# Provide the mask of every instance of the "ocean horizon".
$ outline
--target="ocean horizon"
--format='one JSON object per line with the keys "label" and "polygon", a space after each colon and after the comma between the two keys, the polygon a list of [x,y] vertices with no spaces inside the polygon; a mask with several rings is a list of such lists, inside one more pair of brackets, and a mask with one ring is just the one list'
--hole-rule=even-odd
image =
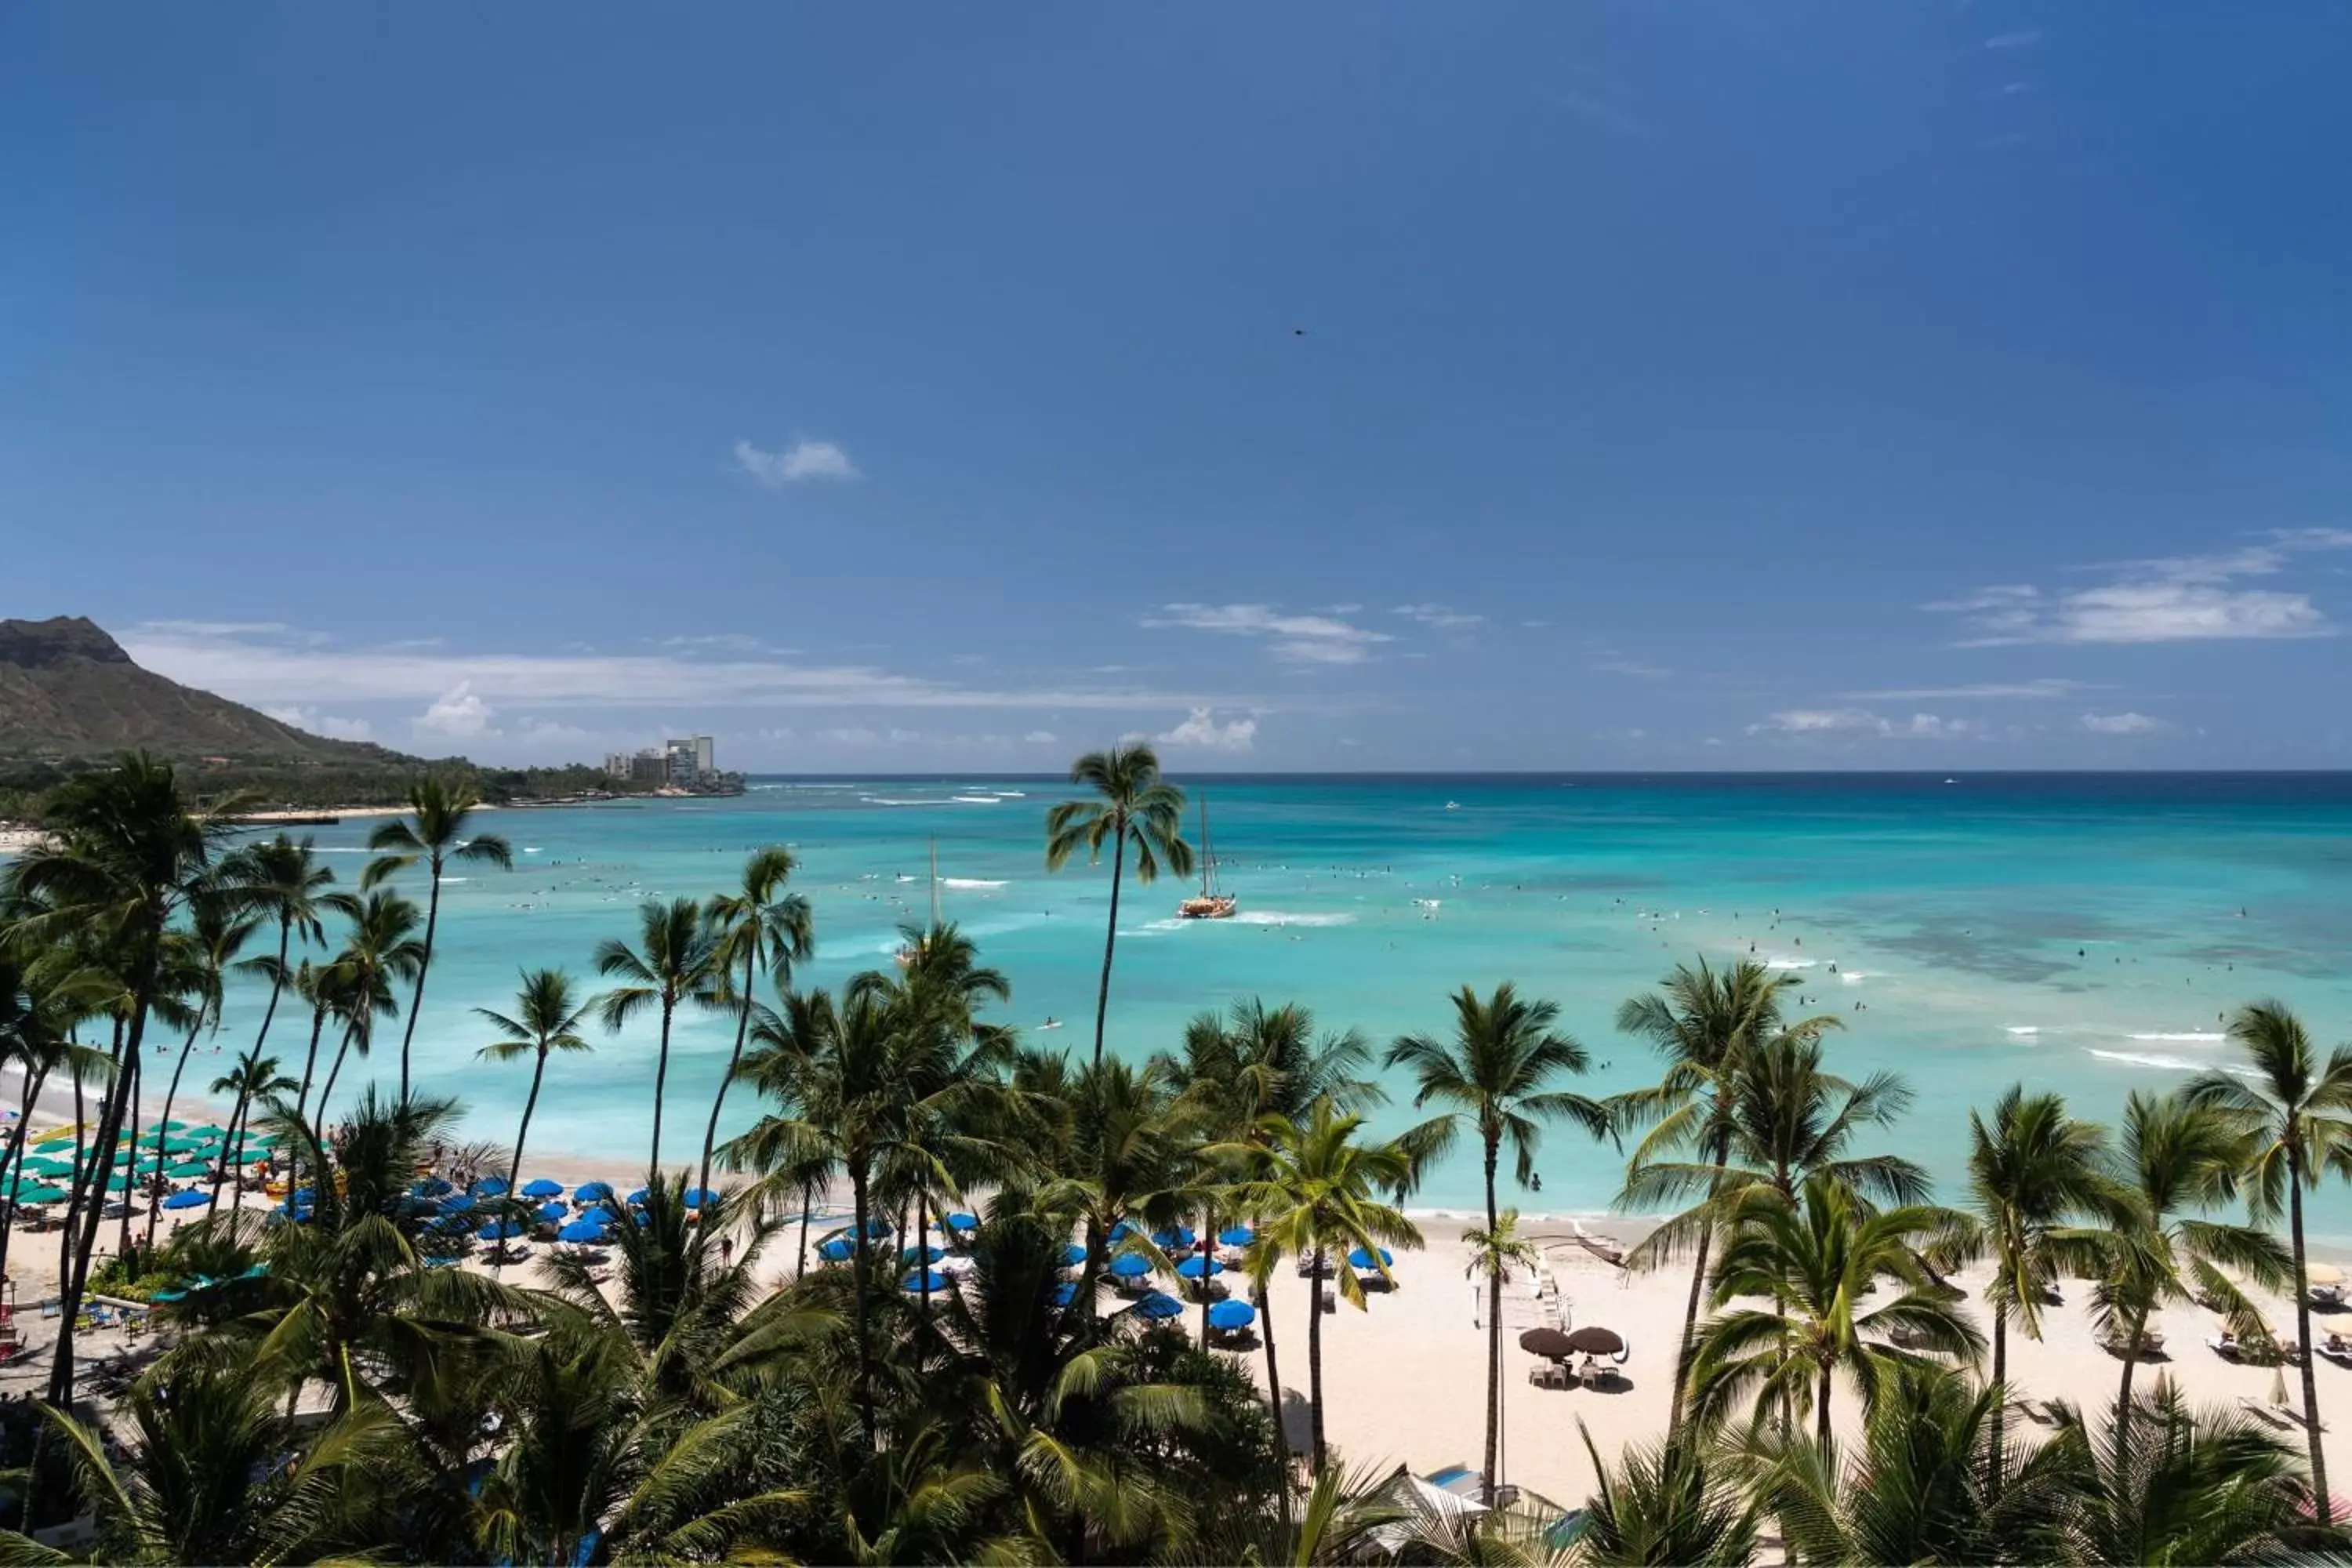
{"label": "ocean horizon", "polygon": [[[1843,1075],[1900,1071],[1916,1096],[1902,1127],[1884,1141],[1926,1163],[1946,1196],[1958,1193],[1967,1118],[2012,1081],[2064,1093],[2077,1114],[2112,1121],[2126,1096],[2231,1060],[2222,1020],[2241,1002],[2275,995],[2297,1008],[2325,1047],[2344,1039],[2352,994],[2342,960],[2352,935],[2352,773],[1236,773],[1181,775],[1208,803],[1221,889],[1240,900],[1232,921],[1181,921],[1173,906],[1192,886],[1126,880],[1106,1049],[1133,1059],[1175,1047],[1186,1018],[1249,996],[1307,1005],[1324,1029],[1359,1029],[1378,1051],[1399,1033],[1445,1031],[1452,991],[1509,980],[1552,1001],[1595,1065],[1578,1088],[1599,1096],[1652,1081],[1659,1066],[1647,1047],[1613,1029],[1614,1009],[1683,963],[1750,958],[1802,978],[1801,1012],[1835,1016],[1827,1059]],[[755,776],[745,795],[502,811],[488,818],[516,850],[511,874],[467,865],[444,881],[441,938],[415,1048],[420,1082],[467,1101],[469,1133],[510,1140],[530,1073],[473,1059],[490,1035],[471,1009],[509,1006],[519,970],[560,963],[593,990],[590,951],[604,936],[633,940],[637,902],[724,889],[752,847],[785,842],[802,862],[793,885],[814,903],[819,947],[795,984],[829,986],[888,962],[901,924],[929,918],[929,847],[938,843],[940,908],[1012,981],[1013,1002],[992,1014],[1034,1044],[1089,1050],[1109,868],[1045,870],[1042,817],[1071,787],[1056,775],[925,773]],[[654,1032],[641,1026],[552,1066],[531,1132],[534,1149],[627,1167],[649,1131]],[[1608,1210],[1623,1170],[1618,1152],[1563,1126],[1547,1134],[1537,1190],[1509,1195],[1530,1213]],[[674,1040],[667,1131],[672,1158],[696,1137],[733,1038],[725,1018],[682,1016]],[[1477,1204],[1475,1152],[1463,1148],[1432,1173],[1414,1205],[1459,1212]],[[346,883],[364,866],[367,819],[305,831]],[[2352,1205],[2330,1187],[2315,1206],[2315,1230],[2352,1241]],[[260,1011],[252,994],[234,1000],[221,1049],[240,1049]],[[1408,1087],[1395,1082],[1375,1125],[1394,1131],[1415,1119]],[[396,1037],[345,1080],[390,1076]],[[303,1038],[282,1012],[271,1044],[298,1060]],[[739,1089],[725,1122],[740,1129],[756,1110]]]}

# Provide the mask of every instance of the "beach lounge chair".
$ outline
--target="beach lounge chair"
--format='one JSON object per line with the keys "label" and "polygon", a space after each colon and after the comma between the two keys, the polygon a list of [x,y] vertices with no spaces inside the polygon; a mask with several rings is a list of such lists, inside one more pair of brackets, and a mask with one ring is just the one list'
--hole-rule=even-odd
{"label": "beach lounge chair", "polygon": [[2341,1333],[2330,1331],[2320,1346],[2319,1353],[2332,1360],[2352,1365],[2352,1342]]}
{"label": "beach lounge chair", "polygon": [[2239,1358],[2240,1347],[2234,1336],[2224,1332],[2208,1337],[2205,1342],[2216,1354],[2226,1360],[2235,1361]]}
{"label": "beach lounge chair", "polygon": [[2251,1395],[2241,1395],[2239,1401],[2243,1409],[2264,1424],[2282,1430],[2293,1429],[2296,1422],[2278,1406]]}

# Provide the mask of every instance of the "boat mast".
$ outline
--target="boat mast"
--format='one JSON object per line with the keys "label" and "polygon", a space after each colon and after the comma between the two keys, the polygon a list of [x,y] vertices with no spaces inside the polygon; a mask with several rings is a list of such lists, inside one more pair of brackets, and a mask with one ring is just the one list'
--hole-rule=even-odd
{"label": "boat mast", "polygon": [[935,931],[940,928],[941,921],[939,879],[937,862],[936,837],[932,836],[929,841],[930,917],[931,927]]}
{"label": "boat mast", "polygon": [[1204,792],[1200,798],[1200,812],[1202,844],[1202,896],[1205,899],[1213,896],[1211,892],[1213,858],[1206,811],[1206,799]]}

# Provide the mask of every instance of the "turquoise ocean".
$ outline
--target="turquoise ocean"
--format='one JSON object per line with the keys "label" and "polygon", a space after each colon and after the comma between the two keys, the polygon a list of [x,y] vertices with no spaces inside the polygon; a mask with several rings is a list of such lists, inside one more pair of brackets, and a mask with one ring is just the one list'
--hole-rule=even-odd
{"label": "turquoise ocean", "polygon": [[[1685,960],[1754,957],[1801,976],[1807,1006],[1843,1021],[1828,1049],[1838,1071],[1899,1070],[1917,1100],[1885,1144],[1922,1161],[1956,1196],[1969,1112],[2013,1081],[2063,1093],[2079,1114],[2111,1118],[2132,1088],[2158,1089],[2228,1057],[2220,1017],[2240,1001],[2276,995],[2300,1009],[2324,1045],[2352,1034],[2352,774],[1202,777],[1223,888],[1241,901],[1233,921],[1178,921],[1178,884],[1125,885],[1108,1049],[1136,1059],[1174,1045],[1188,1016],[1251,995],[1307,1005],[1325,1027],[1359,1029],[1379,1047],[1402,1031],[1444,1031],[1451,991],[1508,980],[1560,1004],[1562,1026],[1591,1050],[1596,1095],[1649,1081],[1657,1065],[1645,1047],[1613,1032],[1615,1006]],[[510,1141],[529,1068],[475,1061],[490,1033],[471,1009],[509,1006],[519,969],[562,964],[593,988],[592,948],[608,935],[634,940],[636,902],[721,890],[754,846],[791,845],[817,920],[818,954],[798,981],[825,986],[890,962],[899,923],[928,918],[928,847],[936,840],[942,907],[1013,984],[1003,1016],[1034,1043],[1087,1051],[1109,887],[1108,866],[1045,869],[1042,817],[1069,787],[1055,779],[757,779],[744,796],[504,812],[487,818],[517,852],[513,872],[463,866],[444,885],[441,934],[415,1048],[421,1080],[465,1100],[471,1133]],[[655,1051],[649,1025],[555,1064],[531,1131],[534,1149],[627,1166],[648,1132]],[[1546,1142],[1528,1210],[1585,1214],[1608,1208],[1622,1166],[1612,1151],[1564,1128]],[[698,1132],[732,1040],[722,1019],[682,1017],[674,1047],[668,1124],[674,1158]],[[1475,1162],[1467,1151],[1431,1176],[1419,1206],[1467,1209],[1476,1199]],[[345,881],[357,879],[368,821],[307,831]],[[2316,1211],[2322,1227],[2352,1239],[2352,1195],[2336,1192]],[[241,1005],[221,1044],[233,1053],[259,1007]],[[1414,1116],[1402,1084],[1380,1123],[1404,1126]],[[299,1057],[300,1032],[281,1021],[278,1050]],[[755,1109],[740,1090],[727,1121],[740,1127]]]}

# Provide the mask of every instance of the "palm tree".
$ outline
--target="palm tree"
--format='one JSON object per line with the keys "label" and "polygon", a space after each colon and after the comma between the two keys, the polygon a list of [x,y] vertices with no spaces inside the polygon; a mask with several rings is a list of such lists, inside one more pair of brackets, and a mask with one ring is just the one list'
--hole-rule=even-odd
{"label": "palm tree", "polygon": [[2352,1176],[2352,1047],[2337,1047],[2322,1064],[2303,1024],[2284,1004],[2269,1000],[2242,1006],[2230,1021],[2229,1037],[2246,1055],[2254,1072],[2251,1079],[2218,1070],[2201,1074],[2183,1089],[2189,1101],[2242,1118],[2254,1139],[2243,1181],[2252,1218],[2273,1223],[2284,1210],[2289,1222],[2298,1343],[2305,1348],[2299,1365],[2318,1521],[2329,1523],[2328,1496],[2311,1342],[2304,1216],[2304,1192],[2316,1189],[2324,1173]]}
{"label": "palm tree", "polygon": [[[755,977],[763,965],[779,994],[790,991],[793,966],[814,956],[814,914],[804,896],[783,890],[798,862],[784,846],[767,846],[754,851],[746,862],[737,890],[710,898],[706,911],[713,934],[712,970],[720,985],[732,988],[738,1010],[737,1030],[730,1061],[715,1092],[702,1148],[698,1185],[709,1188],[713,1143],[724,1100],[744,1053],[755,1005]],[[733,975],[740,962],[740,987],[733,985]]]}
{"label": "palm tree", "polygon": [[415,968],[408,1016],[401,1044],[400,1092],[404,1099],[410,1091],[411,1047],[437,932],[439,890],[448,861],[486,862],[511,870],[512,849],[503,837],[487,832],[464,837],[467,820],[480,803],[470,786],[429,776],[414,783],[406,795],[411,816],[386,821],[371,833],[367,847],[376,855],[362,876],[362,891],[423,861],[428,869],[428,900],[422,947],[423,959]]}
{"label": "palm tree", "polygon": [[[1238,1146],[1232,1152],[1251,1167],[1253,1178],[1236,1187],[1236,1198],[1244,1211],[1257,1215],[1258,1238],[1251,1246],[1297,1257],[1313,1255],[1331,1260],[1341,1298],[1361,1311],[1368,1306],[1360,1279],[1349,1254],[1362,1248],[1383,1279],[1389,1277],[1381,1245],[1419,1246],[1421,1233],[1401,1209],[1380,1194],[1402,1195],[1413,1176],[1413,1157],[1398,1142],[1358,1142],[1362,1118],[1339,1112],[1328,1099],[1316,1102],[1307,1123],[1269,1118],[1262,1142]],[[1313,1468],[1319,1474],[1326,1463],[1319,1289],[1310,1279],[1308,1342]]]}
{"label": "palm tree", "polygon": [[2128,1096],[2115,1156],[2115,1178],[2131,1195],[2130,1219],[2109,1237],[2102,1279],[2095,1291],[2095,1314],[2123,1361],[2114,1440],[2127,1447],[2133,1409],[2132,1384],[2147,1321],[2164,1303],[2199,1299],[2218,1304],[2241,1335],[2260,1336],[2268,1330],[2230,1271],[2266,1288],[2280,1289],[2294,1278],[2291,1255],[2267,1230],[2198,1217],[2234,1197],[2242,1173],[2252,1163],[2252,1141],[2242,1116],[2176,1095],[2157,1099],[2137,1091]]}
{"label": "palm tree", "polygon": [[714,947],[710,927],[695,900],[679,898],[667,904],[650,900],[640,906],[640,949],[634,951],[619,939],[604,939],[595,950],[594,961],[599,973],[624,982],[603,995],[597,1005],[600,1020],[608,1031],[619,1032],[634,1016],[650,1006],[658,1012],[659,1030],[647,1185],[658,1177],[662,1121],[673,1020],[681,1003],[709,1005],[713,995]]}
{"label": "palm tree", "polygon": [[[10,906],[35,911],[18,915],[11,928],[12,940],[45,941],[76,931],[108,949],[121,975],[125,1004],[114,1080],[100,1108],[91,1184],[93,1197],[103,1194],[132,1086],[128,1066],[141,1059],[169,926],[181,910],[214,885],[215,844],[231,830],[245,802],[236,796],[205,813],[191,812],[182,799],[173,766],[141,753],[127,755],[109,769],[76,775],[53,791],[45,808],[49,837],[23,853],[8,868],[5,899]],[[101,1219],[102,1203],[87,1204],[68,1276],[61,1282],[61,1315],[48,1389],[49,1403],[62,1407],[70,1400],[74,1371],[74,1327]]]}
{"label": "palm tree", "polygon": [[[221,1022],[226,973],[236,963],[236,956],[260,926],[257,917],[238,911],[229,900],[220,898],[197,900],[191,911],[191,927],[181,944],[189,967],[194,998],[193,1012],[162,1106],[156,1140],[153,1183],[160,1187],[167,1162],[168,1130],[179,1084],[194,1043],[208,1024],[216,1036]],[[148,1202],[144,1243],[152,1248],[161,1203]]]}
{"label": "palm tree", "polygon": [[1500,1283],[1520,1269],[1533,1271],[1541,1258],[1538,1246],[1519,1234],[1519,1212],[1515,1206],[1502,1211],[1493,1230],[1472,1226],[1463,1232],[1463,1243],[1469,1257],[1464,1278],[1488,1281],[1490,1307],[1499,1296]]}
{"label": "palm tree", "polygon": [[1579,1432],[1598,1479],[1598,1489],[1586,1504],[1584,1523],[1576,1539],[1577,1562],[1596,1565],[1624,1565],[1628,1568],[1682,1568],[1682,1564],[1740,1568],[1753,1561],[1758,1550],[1762,1503],[1759,1495],[1738,1484],[1733,1470],[1685,1431],[1657,1445],[1630,1446],[1622,1451],[1613,1468],[1603,1460],[1580,1418]]}
{"label": "palm tree", "polygon": [[396,893],[380,889],[368,893],[357,910],[344,945],[329,966],[334,979],[335,1003],[344,1024],[342,1038],[321,1091],[315,1113],[323,1121],[346,1056],[355,1047],[362,1060],[370,1055],[376,1019],[399,1016],[394,984],[421,975],[427,955],[425,945],[414,935],[417,926],[415,905]]}
{"label": "palm tree", "polygon": [[550,1055],[557,1051],[587,1052],[593,1048],[578,1030],[589,1006],[575,996],[570,977],[558,968],[522,973],[512,1017],[487,1008],[476,1008],[476,1014],[502,1033],[501,1038],[480,1048],[477,1055],[485,1060],[506,1061],[527,1055],[533,1060],[533,1075],[521,1116],[509,1174],[507,1194],[511,1199],[518,1194],[525,1143]]}
{"label": "palm tree", "polygon": [[[208,1216],[217,1212],[217,1193],[232,1163],[245,1157],[244,1142],[250,1129],[250,1109],[299,1088],[297,1080],[280,1071],[278,1057],[260,1055],[258,1040],[254,1048],[239,1058],[229,1072],[211,1081],[209,1092],[232,1096],[233,1111],[228,1124],[223,1163],[214,1177]],[[239,1182],[233,1202],[233,1211],[241,1209],[243,1187]]]}
{"label": "palm tree", "polygon": [[326,942],[321,915],[333,908],[328,891],[335,880],[331,868],[318,863],[310,837],[294,843],[282,833],[271,839],[247,847],[229,857],[226,868],[227,894],[245,910],[278,929],[276,956],[253,959],[238,966],[242,972],[258,974],[270,982],[269,996],[255,1043],[256,1048],[265,1045],[281,994],[293,976],[288,968],[292,942],[299,938],[305,945]]}
{"label": "palm tree", "polygon": [[[1998,1100],[1990,1125],[1977,1110],[1970,1110],[1969,1235],[1960,1251],[1990,1254],[1995,1272],[1987,1298],[1993,1310],[1990,1376],[1994,1385],[2007,1383],[2007,1328],[2012,1316],[2026,1337],[2039,1341],[2044,1297],[2061,1275],[2094,1276],[2107,1238],[2118,1225],[2128,1223],[2131,1198],[2108,1171],[2104,1128],[2070,1118],[2059,1095],[2044,1093],[2029,1096],[2015,1084]],[[1993,1471],[2000,1474],[2007,1410],[2005,1401],[1991,1409],[1990,1431]]]}
{"label": "palm tree", "polygon": [[[1725,1216],[1729,1233],[1717,1268],[1711,1300],[1719,1309],[1744,1296],[1772,1299],[1777,1310],[1744,1308],[1720,1312],[1702,1325],[1692,1378],[1691,1412],[1709,1426],[1727,1417],[1734,1405],[1753,1394],[1758,1425],[1775,1414],[1784,1426],[1809,1394],[1814,1405],[1816,1443],[1828,1450],[1832,1385],[1842,1371],[1858,1386],[1867,1407],[1874,1405],[1899,1369],[1928,1364],[1917,1352],[1892,1342],[1898,1332],[1924,1351],[1972,1361],[1982,1352],[1983,1336],[1930,1281],[1918,1250],[1950,1228],[1951,1212],[1918,1205],[1873,1211],[1847,1185],[1824,1173],[1807,1177],[1793,1203],[1768,1185],[1740,1192]],[[1901,1288],[1892,1300],[1864,1311],[1858,1304],[1884,1279]]]}
{"label": "palm tree", "polygon": [[[1616,1027],[1648,1041],[1667,1061],[1658,1084],[1612,1098],[1609,1108],[1622,1126],[1649,1128],[1629,1160],[1632,1169],[1648,1167],[1673,1154],[1693,1155],[1719,1173],[1729,1162],[1738,1091],[1752,1049],[1784,1034],[1811,1038],[1841,1023],[1824,1015],[1784,1026],[1780,1013],[1783,995],[1799,985],[1798,978],[1745,960],[1719,973],[1701,960],[1696,968],[1682,964],[1660,984],[1660,992],[1630,998],[1618,1008]],[[1667,1230],[1628,1259],[1634,1268],[1663,1262],[1686,1239],[1694,1244],[1695,1256],[1669,1410],[1668,1437],[1679,1428],[1701,1300],[1714,1237],[1711,1209],[1701,1208],[1694,1235]],[[1713,1180],[1700,1191],[1713,1197]]]}
{"label": "palm tree", "polygon": [[[109,1067],[106,1054],[75,1041],[74,1030],[107,990],[103,977],[79,965],[69,947],[31,952],[28,962],[21,962],[0,946],[0,1061],[14,1066],[21,1075],[21,1101],[6,1142],[6,1212],[12,1215],[25,1177],[22,1157],[41,1089],[59,1069],[70,1075],[78,1090],[84,1076],[102,1076]],[[13,1226],[0,1226],[0,1278],[5,1278]],[[78,1105],[75,1126],[82,1125]]]}
{"label": "palm tree", "polygon": [[[1598,1138],[1611,1135],[1611,1113],[1589,1097],[1549,1087],[1561,1077],[1586,1072],[1591,1060],[1581,1045],[1554,1029],[1559,1009],[1553,1002],[1521,998],[1513,983],[1506,981],[1486,999],[1466,985],[1454,995],[1455,1032],[1450,1044],[1422,1034],[1399,1037],[1385,1057],[1388,1068],[1409,1068],[1416,1083],[1415,1107],[1444,1106],[1443,1112],[1407,1133],[1402,1141],[1420,1161],[1437,1157],[1467,1124],[1479,1138],[1487,1236],[1500,1233],[1496,1178],[1502,1148],[1510,1145],[1517,1184],[1540,1191],[1534,1165],[1544,1121],[1565,1118],[1578,1122]],[[1490,1273],[1485,1472],[1486,1501],[1491,1508],[1498,1448],[1502,1352],[1501,1272]]]}
{"label": "palm tree", "polygon": [[1108,844],[1113,861],[1113,876],[1092,1060],[1101,1062],[1123,870],[1131,847],[1140,883],[1153,882],[1163,860],[1172,876],[1190,876],[1193,851],[1181,836],[1184,792],[1161,779],[1157,755],[1150,744],[1139,741],[1082,755],[1071,765],[1070,782],[1093,788],[1096,798],[1055,804],[1046,816],[1046,861],[1048,871],[1058,871],[1080,847],[1086,848],[1090,865],[1098,862]]}

